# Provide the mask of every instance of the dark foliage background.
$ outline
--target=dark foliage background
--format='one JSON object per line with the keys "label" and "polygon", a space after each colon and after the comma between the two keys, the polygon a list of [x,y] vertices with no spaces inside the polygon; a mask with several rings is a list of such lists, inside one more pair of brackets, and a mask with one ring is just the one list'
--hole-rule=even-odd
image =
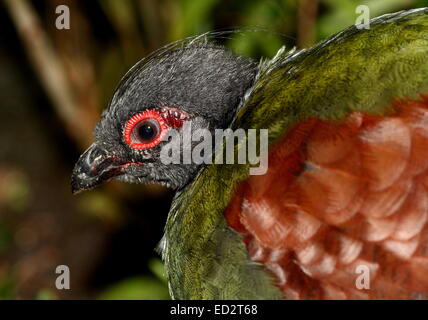
{"label": "dark foliage background", "polygon": [[[153,249],[161,237],[172,193],[158,186],[127,185],[119,182],[112,182],[95,190],[76,196],[71,195],[69,184],[70,172],[81,151],[91,143],[93,127],[102,109],[106,107],[121,76],[139,59],[168,42],[211,30],[242,28],[246,31],[222,40],[223,44],[239,53],[255,58],[272,57],[282,45],[306,47],[354,23],[357,16],[355,10],[358,5],[369,5],[371,17],[404,9],[428,6],[427,0],[234,0],[109,0],[87,1],[55,0],[0,0],[0,299],[113,299],[120,298],[143,299],[169,299],[162,264]],[[71,273],[71,290],[56,290],[55,285],[55,267],[62,264],[69,266]],[[55,8],[62,4],[68,5],[71,13],[71,30],[55,29]]]}

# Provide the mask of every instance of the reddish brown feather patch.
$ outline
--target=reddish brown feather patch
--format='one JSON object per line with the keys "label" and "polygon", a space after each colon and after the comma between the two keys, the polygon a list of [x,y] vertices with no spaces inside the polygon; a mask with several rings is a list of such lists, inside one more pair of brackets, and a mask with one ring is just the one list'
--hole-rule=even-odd
{"label": "reddish brown feather patch", "polygon": [[[285,136],[270,152],[268,172],[262,176],[253,176],[241,184],[225,212],[226,219],[233,229],[245,235],[245,242],[251,259],[264,264],[277,280],[277,284],[288,298],[303,299],[405,299],[428,298],[428,97],[422,96],[421,100],[396,102],[394,106],[396,113],[387,117],[376,117],[353,113],[340,123],[332,123],[312,119],[298,125]],[[358,276],[355,269],[362,264],[370,269],[370,289],[357,289],[355,282]]]}

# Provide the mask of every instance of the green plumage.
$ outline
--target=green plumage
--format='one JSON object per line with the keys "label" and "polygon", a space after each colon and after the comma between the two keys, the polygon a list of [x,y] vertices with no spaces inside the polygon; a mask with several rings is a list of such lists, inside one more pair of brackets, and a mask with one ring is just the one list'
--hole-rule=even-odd
{"label": "green plumage", "polygon": [[[233,128],[268,128],[270,145],[276,141],[296,123],[312,117],[330,120],[339,120],[354,110],[370,114],[384,115],[391,111],[391,102],[399,98],[417,98],[419,93],[428,93],[428,10],[420,9],[388,15],[372,20],[369,30],[359,30],[353,26],[308,50],[291,53],[279,53],[275,59],[262,65],[258,80],[250,95],[240,109],[233,124]],[[248,165],[210,165],[203,170],[195,181],[176,196],[168,218],[163,246],[167,273],[173,298],[182,299],[272,299],[281,298],[282,294],[273,284],[273,280],[259,264],[249,261],[245,247],[240,236],[226,225],[223,212],[233,194],[238,182],[248,178]]]}

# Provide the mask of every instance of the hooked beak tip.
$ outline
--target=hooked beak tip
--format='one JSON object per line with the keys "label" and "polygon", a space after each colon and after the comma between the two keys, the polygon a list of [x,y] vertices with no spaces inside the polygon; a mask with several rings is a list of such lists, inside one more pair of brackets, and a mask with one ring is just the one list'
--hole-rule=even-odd
{"label": "hooked beak tip", "polygon": [[117,158],[110,155],[104,150],[100,148],[95,144],[94,144],[86,150],[79,158],[73,170],[71,181],[71,190],[74,195],[87,190],[91,189],[99,185],[103,182],[121,174],[121,163]]}
{"label": "hooked beak tip", "polygon": [[95,185],[92,187],[85,183],[84,184],[85,179],[81,179],[77,178],[73,173],[71,180],[71,191],[73,195],[76,195],[82,192],[90,189],[94,187],[95,187]]}

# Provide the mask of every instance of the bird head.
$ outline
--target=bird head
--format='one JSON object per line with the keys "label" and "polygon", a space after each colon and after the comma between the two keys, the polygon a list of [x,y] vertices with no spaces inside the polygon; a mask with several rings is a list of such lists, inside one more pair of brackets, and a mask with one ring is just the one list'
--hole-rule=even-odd
{"label": "bird head", "polygon": [[[73,171],[71,184],[74,193],[95,187],[105,181],[114,178],[131,183],[159,183],[175,189],[181,188],[191,181],[200,169],[200,164],[188,163],[165,164],[161,159],[161,149],[168,143],[180,145],[184,127],[191,121],[192,130],[207,129],[212,132],[216,129],[223,129],[228,127],[245,93],[253,84],[257,71],[257,66],[252,60],[238,56],[220,46],[191,42],[178,47],[166,48],[140,61],[125,75],[115,92],[109,106],[103,114],[94,131],[95,141],[80,157]],[[174,136],[167,134],[173,129],[179,134]]]}

